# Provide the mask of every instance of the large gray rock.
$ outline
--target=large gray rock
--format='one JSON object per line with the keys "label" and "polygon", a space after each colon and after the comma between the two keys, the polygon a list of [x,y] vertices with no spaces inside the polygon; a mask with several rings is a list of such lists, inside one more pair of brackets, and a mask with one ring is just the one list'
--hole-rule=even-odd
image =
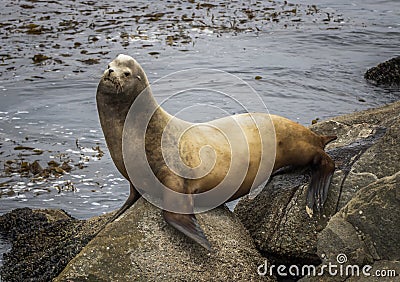
{"label": "large gray rock", "polygon": [[135,205],[131,208],[117,221],[110,224],[81,251],[54,281],[263,281],[267,278],[257,275],[257,266],[263,263],[264,259],[259,255],[248,233],[238,219],[226,208],[218,208],[202,214],[197,215],[198,221],[203,228],[213,247],[213,251],[210,253],[171,227],[163,220],[160,210],[141,198]]}
{"label": "large gray rock", "polygon": [[[318,235],[318,256],[323,259],[323,265],[333,264],[338,266],[342,265],[343,269],[347,269],[350,266],[357,266],[360,272],[350,271],[341,275],[332,276],[326,270],[323,277],[332,281],[345,281],[349,278],[354,281],[371,278],[376,274],[375,270],[394,270],[397,275],[397,280],[400,273],[400,229],[398,228],[400,223],[400,171],[394,175],[383,178],[365,187],[358,191],[351,201],[334,216],[329,221],[326,228]],[[319,281],[321,277],[309,277],[301,280],[304,281]],[[389,281],[394,281],[395,277],[387,277]],[[363,267],[366,271],[365,275],[362,271]]]}
{"label": "large gray rock", "polygon": [[309,176],[306,169],[290,171],[286,174],[275,176],[272,180],[256,198],[252,200],[245,198],[240,201],[234,210],[249,231],[261,253],[279,263],[288,264],[321,264],[321,259],[317,252],[318,240],[318,235],[325,227],[329,220],[333,216],[352,199],[360,189],[384,177],[392,175],[400,170],[399,154],[400,150],[399,142],[400,130],[400,101],[383,107],[343,116],[324,122],[318,123],[310,128],[316,132],[329,135],[336,134],[339,138],[327,146],[328,152],[335,161],[337,168],[333,177],[327,201],[322,215],[309,218],[305,210],[305,195],[309,181]]}

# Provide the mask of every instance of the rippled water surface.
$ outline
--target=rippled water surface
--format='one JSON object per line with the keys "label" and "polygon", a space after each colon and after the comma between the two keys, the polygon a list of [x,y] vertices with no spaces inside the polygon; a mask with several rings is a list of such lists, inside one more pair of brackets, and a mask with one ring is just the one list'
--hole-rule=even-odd
{"label": "rippled water surface", "polygon": [[[193,1],[161,1],[151,4],[146,1],[15,1],[3,0],[2,4],[0,26],[1,34],[0,67],[0,166],[6,168],[0,174],[0,215],[18,207],[47,208],[61,208],[81,219],[117,209],[128,195],[128,186],[116,170],[109,156],[98,120],[95,99],[96,88],[102,71],[115,56],[122,53],[135,57],[145,70],[151,82],[173,72],[190,68],[211,68],[226,71],[245,81],[259,93],[271,113],[282,115],[307,125],[315,118],[323,119],[399,100],[399,90],[376,87],[364,81],[363,75],[367,68],[400,54],[400,2],[371,0],[339,1],[326,0],[312,1],[314,6],[307,6],[296,0],[286,4],[282,1],[219,1],[215,2]],[[18,170],[24,162],[30,164],[36,160],[44,169],[51,160],[60,163],[67,162],[73,169],[67,173],[40,178],[21,174]],[[164,107],[173,112],[194,104],[211,104],[218,107],[225,107],[209,95],[185,95],[175,103],[167,103]],[[187,116],[195,122],[210,118],[206,106],[197,108]],[[227,107],[227,112],[236,113],[239,109]],[[163,93],[154,93],[159,99],[163,99]]]}

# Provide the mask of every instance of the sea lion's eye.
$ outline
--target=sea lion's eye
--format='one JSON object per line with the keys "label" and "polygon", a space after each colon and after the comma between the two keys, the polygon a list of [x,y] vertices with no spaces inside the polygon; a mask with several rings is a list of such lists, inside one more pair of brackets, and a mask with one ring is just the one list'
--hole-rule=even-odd
{"label": "sea lion's eye", "polygon": [[129,72],[124,72],[124,73],[126,77],[130,76],[131,73]]}
{"label": "sea lion's eye", "polygon": [[107,69],[110,69],[110,65],[109,66],[108,64]]}
{"label": "sea lion's eye", "polygon": [[138,74],[136,77],[140,82],[142,80],[140,76]]}

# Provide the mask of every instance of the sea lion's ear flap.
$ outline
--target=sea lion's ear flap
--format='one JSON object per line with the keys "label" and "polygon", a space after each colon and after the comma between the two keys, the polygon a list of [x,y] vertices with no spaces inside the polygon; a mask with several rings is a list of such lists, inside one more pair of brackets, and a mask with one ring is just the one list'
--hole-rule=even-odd
{"label": "sea lion's ear flap", "polygon": [[318,212],[320,212],[326,200],[331,180],[333,174],[335,169],[335,165],[333,161],[325,152],[321,150],[314,158],[311,167],[311,179],[309,187],[307,192],[306,205],[306,211],[311,218],[313,216],[314,206]]}
{"label": "sea lion's ear flap", "polygon": [[197,221],[197,220],[194,214],[181,214],[169,212],[164,210],[163,212],[163,216],[166,222],[167,222],[172,226],[184,234],[198,243],[202,246],[209,251],[211,251],[211,245]]}

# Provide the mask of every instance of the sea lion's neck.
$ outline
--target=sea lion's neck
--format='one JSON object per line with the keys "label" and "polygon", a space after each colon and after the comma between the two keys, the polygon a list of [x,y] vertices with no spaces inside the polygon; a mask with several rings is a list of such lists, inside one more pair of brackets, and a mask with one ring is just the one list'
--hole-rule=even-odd
{"label": "sea lion's neck", "polygon": [[[129,179],[123,160],[122,143],[122,137],[125,123],[128,113],[132,106],[137,107],[138,111],[135,110],[135,117],[142,118],[143,116],[142,112],[150,110],[154,112],[150,120],[142,121],[148,123],[148,128],[154,135],[158,135],[172,117],[165,111],[161,107],[157,102],[151,92],[150,90],[137,97],[122,96],[108,95],[98,91],[97,98],[97,104],[100,121],[105,137],[106,143],[112,158],[119,171],[125,178]],[[140,103],[144,104],[141,107]],[[133,104],[136,102],[140,104]]]}

